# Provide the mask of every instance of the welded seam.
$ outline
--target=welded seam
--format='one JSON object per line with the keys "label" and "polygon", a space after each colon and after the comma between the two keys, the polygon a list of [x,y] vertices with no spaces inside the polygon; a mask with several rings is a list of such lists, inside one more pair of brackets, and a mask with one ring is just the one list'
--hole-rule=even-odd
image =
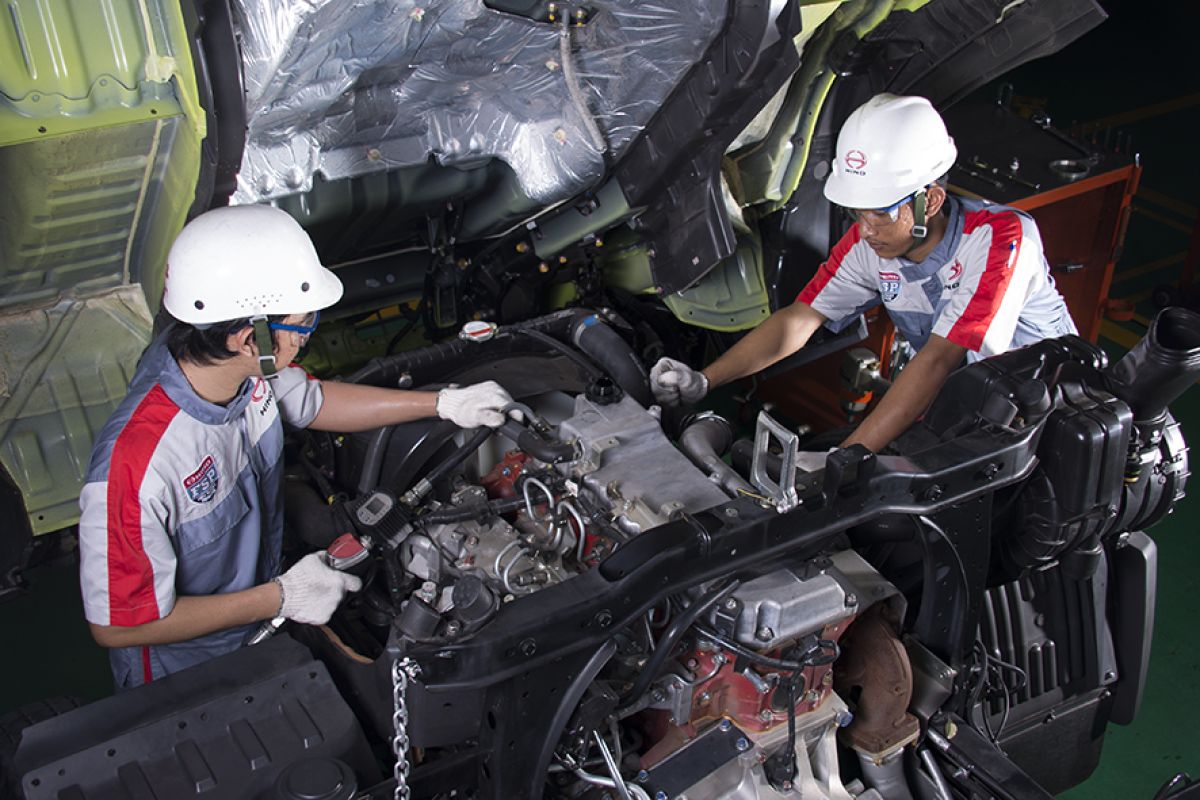
{"label": "welded seam", "polygon": [[127,286],[130,282],[130,263],[134,240],[139,226],[146,197],[160,144],[163,119],[159,118],[155,122],[155,127],[146,166],[132,217],[129,234],[127,238],[123,260],[122,279],[122,284]]}

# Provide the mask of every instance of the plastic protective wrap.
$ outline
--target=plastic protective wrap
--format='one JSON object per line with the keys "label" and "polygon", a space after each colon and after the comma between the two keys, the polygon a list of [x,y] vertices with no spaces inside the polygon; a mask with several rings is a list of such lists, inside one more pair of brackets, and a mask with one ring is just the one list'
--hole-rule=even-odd
{"label": "plastic protective wrap", "polygon": [[[605,173],[605,160],[618,158],[682,77],[702,55],[724,22],[728,0],[696,0],[690,3],[597,0],[585,25],[569,27],[531,20],[489,9],[479,0],[293,0],[236,0],[241,34],[248,123],[247,142],[234,203],[249,203],[307,191],[317,171],[330,180],[425,163],[432,157],[442,165],[473,166],[495,157],[509,164],[527,196],[544,204],[563,200],[596,183]],[[564,71],[561,36],[568,36],[570,61]],[[578,91],[567,85],[573,72]]]}

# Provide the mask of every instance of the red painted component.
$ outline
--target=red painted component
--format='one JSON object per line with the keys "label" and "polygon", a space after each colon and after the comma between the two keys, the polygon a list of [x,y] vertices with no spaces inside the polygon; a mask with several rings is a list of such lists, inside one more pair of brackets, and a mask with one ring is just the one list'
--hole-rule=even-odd
{"label": "red painted component", "polygon": [[514,450],[505,453],[504,458],[492,468],[490,472],[481,478],[480,483],[486,490],[490,499],[505,498],[510,498],[517,495],[515,484],[521,473],[525,464],[528,459],[528,455],[522,451]]}
{"label": "red painted component", "polygon": [[[649,768],[680,748],[713,722],[725,717],[749,734],[760,734],[787,722],[787,713],[783,690],[769,668],[751,667],[767,686],[763,693],[753,681],[734,669],[738,657],[729,651],[705,651],[695,650],[684,659],[693,673],[705,679],[693,687],[690,718],[681,724],[671,720],[669,711],[654,709],[643,712],[643,728],[648,740],[656,742],[642,757],[642,768]],[[798,717],[823,705],[833,688],[832,663],[803,669],[804,681],[795,708]],[[850,617],[823,629],[820,638],[836,642],[855,617]],[[781,652],[763,653],[771,657],[781,657]]]}
{"label": "red painted component", "polygon": [[358,555],[365,549],[360,540],[353,533],[347,533],[341,535],[329,545],[326,551],[330,558],[340,560],[348,559]]}

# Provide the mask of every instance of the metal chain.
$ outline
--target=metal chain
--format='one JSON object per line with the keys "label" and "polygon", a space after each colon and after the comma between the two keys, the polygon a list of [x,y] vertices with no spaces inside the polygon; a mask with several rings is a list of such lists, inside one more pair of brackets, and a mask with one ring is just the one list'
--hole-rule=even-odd
{"label": "metal chain", "polygon": [[407,732],[408,720],[408,711],[406,703],[406,695],[409,681],[418,678],[421,673],[420,665],[408,657],[394,660],[392,672],[393,704],[393,729],[392,748],[395,759],[393,774],[395,781],[394,800],[410,800],[410,791],[408,785],[410,766],[408,759],[410,744]]}

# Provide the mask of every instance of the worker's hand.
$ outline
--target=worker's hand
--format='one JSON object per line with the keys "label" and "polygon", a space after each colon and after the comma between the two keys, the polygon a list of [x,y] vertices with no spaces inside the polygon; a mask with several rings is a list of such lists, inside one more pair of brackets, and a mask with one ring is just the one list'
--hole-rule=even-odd
{"label": "worker's hand", "polygon": [[656,401],[665,405],[694,404],[704,398],[709,389],[707,377],[701,372],[694,370],[680,361],[664,357],[653,366],[650,372],[651,389]]}
{"label": "worker's hand", "polygon": [[330,568],[322,559],[322,553],[315,552],[307,555],[276,579],[282,590],[282,603],[279,616],[304,624],[321,625],[328,621],[347,592],[357,591],[362,586],[359,577]]}
{"label": "worker's hand", "polygon": [[488,381],[461,388],[446,388],[439,391],[436,405],[437,415],[465,429],[487,426],[493,428],[499,427],[504,421],[502,409],[513,402],[509,393],[494,381]]}

